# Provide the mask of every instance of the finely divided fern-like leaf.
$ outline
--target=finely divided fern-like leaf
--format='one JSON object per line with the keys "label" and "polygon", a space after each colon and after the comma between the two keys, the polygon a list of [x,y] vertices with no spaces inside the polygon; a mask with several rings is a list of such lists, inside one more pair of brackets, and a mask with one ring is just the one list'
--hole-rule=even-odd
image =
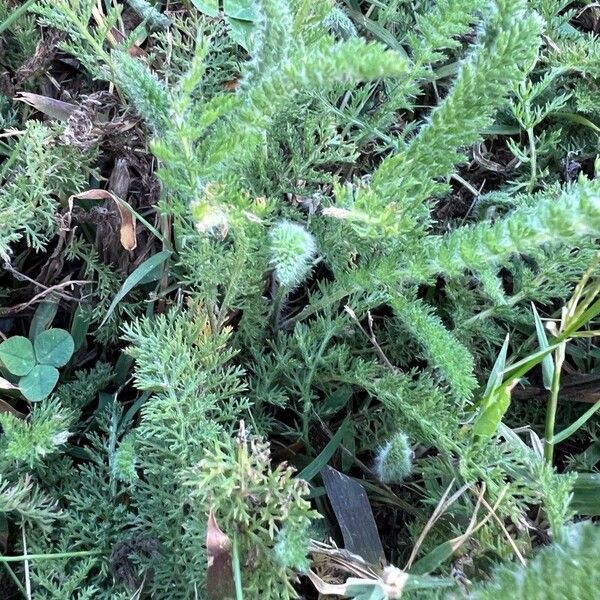
{"label": "finely divided fern-like leaf", "polygon": [[489,124],[494,113],[504,100],[512,84],[519,81],[536,56],[539,44],[540,22],[536,17],[528,12],[526,2],[522,0],[498,0],[495,4],[496,9],[488,19],[478,47],[463,64],[454,86],[445,99],[432,113],[428,121],[404,151],[385,160],[373,176],[372,185],[380,196],[402,200],[408,205],[419,205],[437,188],[434,178],[447,176],[457,164],[463,160],[462,149],[478,140],[483,128]]}
{"label": "finely divided fern-like leaf", "polygon": [[323,91],[341,83],[349,85],[383,77],[399,76],[406,72],[408,61],[396,53],[385,49],[380,45],[357,38],[340,43],[332,44],[327,40],[314,47],[305,48],[271,70],[268,75],[246,90],[241,90],[241,108],[232,112],[231,119],[216,129],[204,145],[205,163],[216,166],[228,163],[239,170],[239,160],[253,156],[253,151],[270,125],[274,117],[301,92],[315,90]]}
{"label": "finely divided fern-like leaf", "polygon": [[491,265],[500,265],[513,254],[536,255],[546,244],[562,244],[573,247],[583,239],[600,236],[600,180],[581,180],[578,184],[567,187],[558,199],[551,197],[541,198],[535,206],[518,208],[505,218],[494,223],[484,222],[473,226],[460,228],[444,236],[427,239],[428,269],[431,273],[442,273],[448,277],[457,276],[466,270],[485,271]]}
{"label": "finely divided fern-like leaf", "polygon": [[141,115],[156,133],[166,128],[170,111],[170,96],[164,84],[146,67],[138,60],[123,52],[114,52],[113,57],[117,72],[117,80],[121,88],[140,115]]}
{"label": "finely divided fern-like leaf", "polygon": [[411,300],[398,295],[393,295],[389,300],[396,316],[409,331],[422,347],[429,361],[447,383],[459,399],[467,399],[471,394],[477,383],[473,374],[474,364],[471,354],[452,334],[443,324],[438,316],[420,300]]}
{"label": "finely divided fern-like leaf", "polygon": [[257,20],[253,37],[253,46],[251,50],[252,60],[245,64],[245,73],[240,85],[242,89],[256,84],[256,82],[268,75],[272,69],[288,59],[291,45],[294,41],[290,34],[293,23],[293,17],[288,2],[277,0],[261,0],[256,3]]}
{"label": "finely divided fern-like leaf", "polygon": [[436,62],[443,57],[443,50],[459,47],[461,42],[456,38],[469,31],[476,16],[486,4],[486,0],[439,0],[428,12],[418,14],[415,18],[418,32],[412,32],[408,35],[415,62],[422,64]]}
{"label": "finely divided fern-like leaf", "polygon": [[600,583],[600,571],[597,567],[597,559],[600,548],[600,529],[592,522],[582,522],[571,526],[565,533],[563,540],[541,550],[537,556],[526,567],[518,566],[501,568],[489,583],[475,590],[469,597],[473,600],[493,600],[508,599],[515,600],[571,598],[575,600],[584,600],[596,597]]}

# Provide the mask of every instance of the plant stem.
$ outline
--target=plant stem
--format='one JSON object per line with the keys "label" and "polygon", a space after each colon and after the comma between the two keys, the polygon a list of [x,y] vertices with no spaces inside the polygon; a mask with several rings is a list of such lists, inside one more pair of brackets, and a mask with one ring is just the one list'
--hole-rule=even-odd
{"label": "plant stem", "polygon": [[[461,326],[463,327],[494,316],[498,309],[498,306],[494,306],[477,313],[464,321]],[[508,298],[507,303],[502,307],[511,307],[523,300],[527,295],[523,292],[519,292],[513,296]],[[537,277],[534,281],[535,284],[540,283],[544,280],[544,277]]]}
{"label": "plant stem", "polygon": [[109,487],[112,498],[115,498],[117,494],[117,482],[114,464],[115,460],[117,437],[118,422],[117,413],[117,392],[113,397],[111,412],[111,415],[108,444],[108,455],[110,470],[110,483]]}
{"label": "plant stem", "polygon": [[537,153],[535,145],[535,138],[533,128],[528,128],[527,131],[530,149],[531,171],[530,180],[527,189],[528,192],[532,192],[535,186],[537,177]]}
{"label": "plant stem", "polygon": [[17,577],[14,572],[6,562],[0,564],[2,564],[7,572],[11,578],[16,587],[17,587],[24,597],[27,597],[27,593],[24,587],[20,581]]}
{"label": "plant stem", "polygon": [[554,371],[551,386],[549,402],[546,413],[545,428],[544,453],[544,458],[548,464],[552,464],[554,447],[554,433],[556,414],[558,403],[558,396],[560,389],[561,368],[565,357],[565,351],[566,343],[562,342],[555,352],[555,360]]}
{"label": "plant stem", "polygon": [[[27,600],[31,600],[31,590],[30,573],[29,562],[26,558],[24,566],[25,586]],[[24,521],[21,525],[23,548],[26,555],[28,554],[26,537],[25,530],[25,526]]]}
{"label": "plant stem", "polygon": [[232,566],[236,597],[236,600],[243,600],[243,591],[242,587],[241,574],[239,553],[238,544],[237,533],[234,533],[233,537],[232,552]]}
{"label": "plant stem", "polygon": [[37,0],[27,0],[24,4],[13,10],[9,16],[0,25],[0,34],[7,30],[10,26],[24,14],[27,12],[36,1]]}
{"label": "plant stem", "polygon": [[287,291],[285,287],[277,283],[278,286],[275,293],[271,310],[272,310],[271,314],[270,321],[271,330],[275,333],[279,327],[281,314],[281,308],[285,298],[287,294]]}
{"label": "plant stem", "polygon": [[282,330],[289,330],[296,322],[304,320],[307,318],[329,306],[334,305],[353,293],[361,292],[363,289],[357,286],[351,289],[342,289],[333,294],[329,297],[325,299],[321,299],[321,302],[317,301],[308,305],[302,310],[295,315],[288,318],[279,325]]}
{"label": "plant stem", "polygon": [[310,448],[310,441],[309,437],[310,427],[310,419],[313,405],[312,403],[313,399],[310,393],[313,379],[317,368],[327,347],[336,330],[330,330],[324,337],[316,353],[312,359],[310,368],[304,381],[304,388],[302,394],[302,402],[303,406],[302,417],[302,438],[307,448]]}
{"label": "plant stem", "polygon": [[19,562],[27,560],[47,560],[67,558],[92,556],[101,554],[101,550],[90,550],[88,551],[79,551],[59,553],[49,554],[38,554],[11,556],[0,556],[0,563]]}

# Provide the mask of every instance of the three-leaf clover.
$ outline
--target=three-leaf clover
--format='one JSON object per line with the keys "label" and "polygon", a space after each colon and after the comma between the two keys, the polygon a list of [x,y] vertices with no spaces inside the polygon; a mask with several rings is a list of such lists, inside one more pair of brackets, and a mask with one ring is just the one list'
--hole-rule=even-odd
{"label": "three-leaf clover", "polygon": [[32,402],[37,402],[47,397],[55,387],[59,377],[58,368],[67,364],[74,352],[74,341],[72,337],[67,331],[57,328],[53,328],[42,332],[35,338],[33,343],[28,339],[22,336],[13,336],[0,344],[0,364],[11,374],[18,377],[18,386],[23,396]]}

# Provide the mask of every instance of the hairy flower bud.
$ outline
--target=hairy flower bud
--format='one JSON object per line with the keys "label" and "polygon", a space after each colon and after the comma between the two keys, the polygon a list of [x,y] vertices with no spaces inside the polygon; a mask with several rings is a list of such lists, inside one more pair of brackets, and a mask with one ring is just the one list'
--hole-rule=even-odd
{"label": "hairy flower bud", "polygon": [[277,280],[284,288],[294,288],[304,280],[310,269],[312,260],[316,252],[316,244],[313,236],[303,226],[287,221],[282,221],[274,226],[270,232],[271,246],[271,264],[274,269]]}
{"label": "hairy flower bud", "polygon": [[379,479],[384,483],[399,483],[409,476],[412,470],[413,453],[407,436],[402,432],[397,432],[379,451],[375,461],[375,471]]}

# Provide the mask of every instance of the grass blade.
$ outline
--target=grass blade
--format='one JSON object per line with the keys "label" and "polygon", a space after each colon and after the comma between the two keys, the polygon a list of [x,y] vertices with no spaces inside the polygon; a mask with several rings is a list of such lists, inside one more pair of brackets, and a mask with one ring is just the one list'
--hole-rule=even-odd
{"label": "grass blade", "polygon": [[299,473],[298,478],[302,479],[308,482],[320,472],[327,464],[340,445],[342,441],[345,432],[347,421],[344,421],[340,426],[335,434],[315,459]]}
{"label": "grass blade", "polygon": [[162,251],[149,258],[141,264],[128,276],[120,290],[111,303],[104,318],[97,329],[99,329],[105,324],[112,314],[120,301],[134,288],[143,281],[146,276],[170,257],[172,251]]}
{"label": "grass blade", "polygon": [[504,343],[491,371],[483,396],[487,398],[492,392],[496,388],[501,384],[506,362],[509,341],[509,337],[507,333]]}
{"label": "grass blade", "polygon": [[382,565],[386,562],[382,543],[377,529],[370,502],[365,490],[359,482],[330,467],[326,466],[321,473],[328,497],[342,534],[345,550],[361,556],[365,561],[372,565]]}
{"label": "grass blade", "polygon": [[550,442],[554,444],[560,443],[572,435],[590,419],[600,408],[600,399],[589,409],[568,427],[554,436]]}
{"label": "grass blade", "polygon": [[[546,334],[545,329],[535,305],[532,302],[532,309],[534,317],[537,336],[539,345],[541,350],[547,350],[549,347],[549,343]],[[551,388],[554,372],[554,362],[551,354],[547,354],[542,361],[542,371],[544,387],[548,390]]]}

